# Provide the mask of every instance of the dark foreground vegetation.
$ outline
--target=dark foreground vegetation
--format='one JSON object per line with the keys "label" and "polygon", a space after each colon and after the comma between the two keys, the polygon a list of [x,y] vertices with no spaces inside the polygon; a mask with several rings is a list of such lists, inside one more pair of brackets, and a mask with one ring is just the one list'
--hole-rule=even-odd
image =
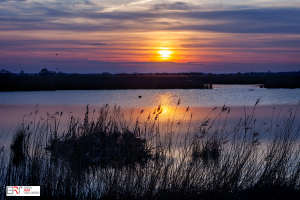
{"label": "dark foreground vegetation", "polygon": [[[218,123],[220,116],[226,117],[230,112],[230,108],[224,106],[218,115],[211,119],[207,116],[192,134],[188,123],[188,130],[180,133],[181,124],[173,120],[164,125],[164,132],[159,121],[159,116],[162,111],[160,106],[150,113],[147,121],[141,124],[138,117],[135,123],[131,123],[123,119],[119,108],[115,107],[110,113],[109,106],[100,109],[98,118],[93,117],[87,112],[82,123],[77,119],[70,117],[70,122],[67,130],[59,130],[59,123],[62,113],[48,115],[37,123],[30,124],[25,121],[19,126],[9,150],[1,149],[0,182],[2,186],[17,185],[30,186],[41,186],[41,195],[43,199],[226,199],[300,199],[300,153],[299,140],[300,128],[299,124],[295,124],[297,110],[286,111],[283,116],[276,119],[276,126],[267,128],[262,124],[257,124],[253,114],[242,119],[231,129],[226,129],[226,122],[222,125]],[[0,196],[5,198],[5,191],[3,187]],[[185,121],[191,122],[192,116]]]}
{"label": "dark foreground vegetation", "polygon": [[221,74],[187,73],[181,73],[169,74],[165,73],[145,74],[141,73],[127,74],[111,74],[107,73],[99,74],[75,74],[57,73],[43,68],[39,74],[26,74],[23,72],[19,74],[14,74],[4,70],[0,75],[0,91],[28,91],[51,90],[90,90],[113,89],[211,89],[213,84],[259,84],[264,85],[265,88],[300,88],[300,72],[270,73],[251,73]]}

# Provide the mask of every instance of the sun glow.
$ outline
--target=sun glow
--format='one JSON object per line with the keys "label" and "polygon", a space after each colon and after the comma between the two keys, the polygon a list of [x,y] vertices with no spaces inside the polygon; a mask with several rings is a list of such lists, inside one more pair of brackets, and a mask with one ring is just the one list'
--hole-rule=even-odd
{"label": "sun glow", "polygon": [[167,49],[169,48],[162,48],[163,50],[157,52],[159,53],[161,58],[164,59],[169,59],[171,54],[173,53]]}

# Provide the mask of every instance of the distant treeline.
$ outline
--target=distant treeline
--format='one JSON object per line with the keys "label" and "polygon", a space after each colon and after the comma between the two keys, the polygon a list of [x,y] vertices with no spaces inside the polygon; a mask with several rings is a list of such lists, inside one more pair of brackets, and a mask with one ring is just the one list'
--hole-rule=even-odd
{"label": "distant treeline", "polygon": [[160,76],[156,75],[152,76],[148,75],[140,75],[136,76],[130,75],[114,76],[80,75],[70,75],[68,76],[19,76],[1,77],[0,82],[0,91],[27,91],[50,90],[90,90],[113,89],[203,89],[207,89],[211,88],[211,84],[206,84],[202,79],[196,78],[191,79],[190,77],[184,75],[166,76]]}
{"label": "distant treeline", "polygon": [[26,74],[22,70],[20,74],[13,74],[6,70],[1,70],[0,75],[0,91],[27,91],[50,90],[90,90],[113,89],[211,89],[213,84],[259,84],[264,85],[265,88],[300,88],[300,72],[286,72],[274,73],[270,72],[264,73],[258,73],[254,72],[241,74],[242,73],[230,74],[207,74],[199,72],[183,73],[174,73],[170,74],[166,73],[145,74],[139,73],[128,74],[124,73],[118,74],[111,74],[107,72],[100,74],[69,74],[60,72],[58,73],[43,68],[38,74]]}
{"label": "distant treeline", "polygon": [[[159,72],[153,73],[152,72],[148,73],[141,73],[137,72],[129,73],[124,72],[120,73],[113,73],[107,72],[88,74],[67,73],[53,71],[44,68],[38,73],[26,73],[22,70],[18,73],[11,73],[10,71],[3,69],[0,70],[0,76],[34,76],[41,75],[60,76],[79,75],[100,76],[104,76],[109,75],[113,76],[120,75],[209,75],[207,76],[214,75],[223,75],[221,76],[228,75],[237,75],[258,76],[300,76],[300,70],[298,71],[275,72],[267,71],[269,72],[249,72],[243,73],[239,72],[235,73],[225,73],[219,74],[221,73],[217,73],[211,74],[213,73],[193,72],[188,72],[168,73],[164,72],[160,73]],[[58,67],[57,70],[58,71]]]}
{"label": "distant treeline", "polygon": [[268,88],[300,88],[300,75],[262,75],[211,75],[205,75],[207,76],[202,76],[202,80],[209,83],[216,84],[261,84],[263,87]]}

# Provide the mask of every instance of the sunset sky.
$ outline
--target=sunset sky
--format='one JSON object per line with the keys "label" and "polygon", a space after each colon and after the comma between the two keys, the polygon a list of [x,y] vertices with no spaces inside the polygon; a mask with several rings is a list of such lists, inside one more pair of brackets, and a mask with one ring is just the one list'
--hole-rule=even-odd
{"label": "sunset sky", "polygon": [[0,0],[0,68],[15,72],[22,70],[28,73],[38,72],[44,67],[50,70],[74,73],[131,72],[203,72],[222,73],[260,71],[283,71],[300,70],[300,0],[232,0],[222,1],[218,0],[204,1],[196,0],[174,1],[148,0],[105,0],[97,1],[67,0],[63,1],[49,0]]}

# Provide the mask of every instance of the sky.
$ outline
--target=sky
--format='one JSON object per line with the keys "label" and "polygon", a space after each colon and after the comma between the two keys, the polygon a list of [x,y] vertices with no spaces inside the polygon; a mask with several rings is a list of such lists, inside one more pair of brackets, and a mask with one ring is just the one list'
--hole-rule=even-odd
{"label": "sky", "polygon": [[300,70],[300,0],[184,0],[180,1],[142,0],[68,0],[61,1],[53,0],[0,0],[0,69],[5,69],[18,74],[22,69],[27,73],[35,73],[44,68],[54,71],[60,71],[70,73],[97,73],[108,72],[112,73],[178,72],[233,73],[238,72],[286,71]]}

